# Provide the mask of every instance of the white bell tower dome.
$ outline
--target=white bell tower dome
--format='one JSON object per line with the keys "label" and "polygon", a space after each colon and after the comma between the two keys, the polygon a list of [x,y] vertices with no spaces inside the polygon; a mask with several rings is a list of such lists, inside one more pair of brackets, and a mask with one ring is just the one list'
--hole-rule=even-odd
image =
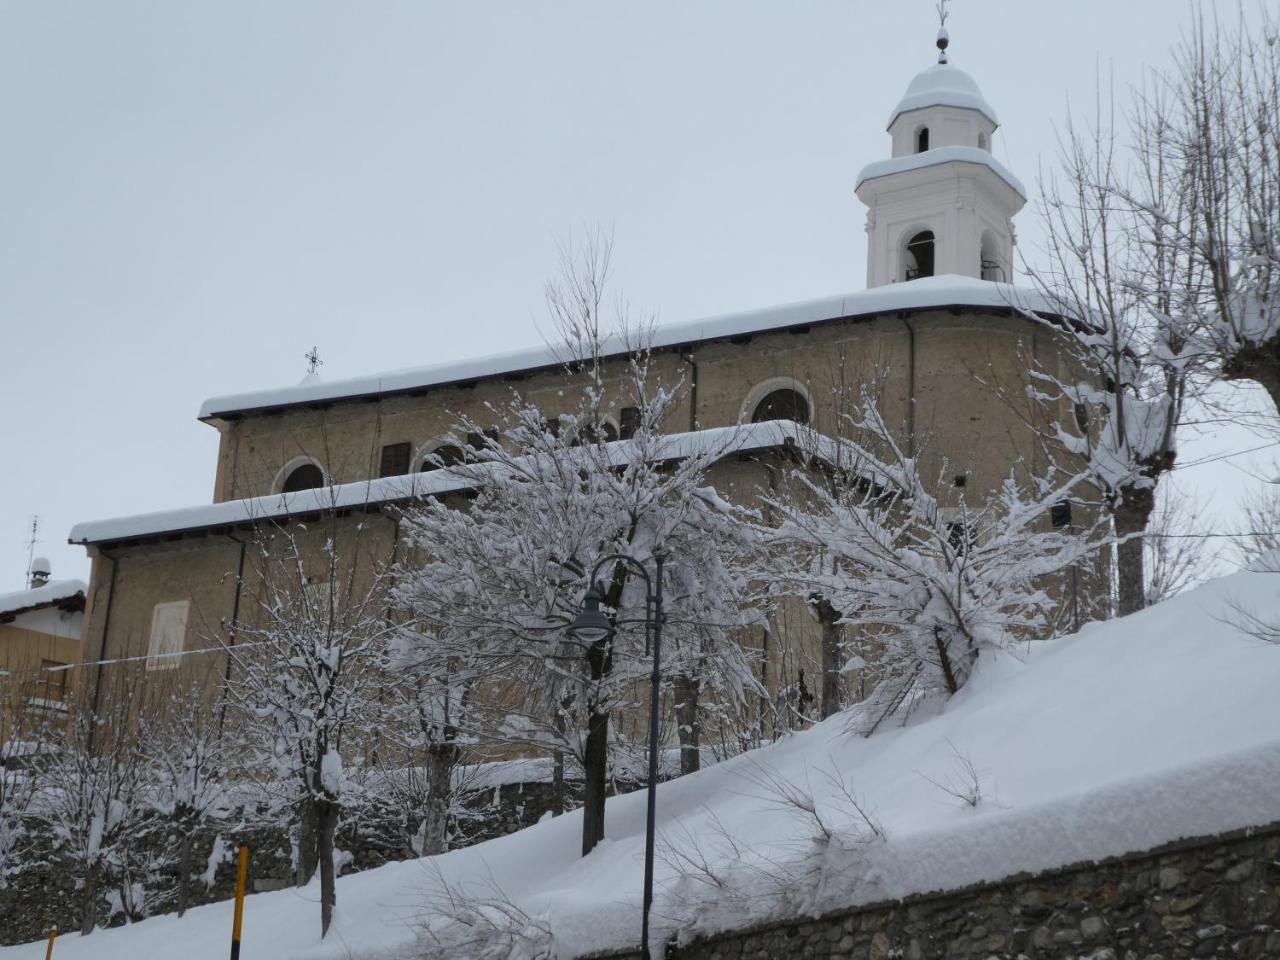
{"label": "white bell tower dome", "polygon": [[1026,203],[1026,191],[1018,179],[993,157],[990,146],[999,121],[971,76],[948,63],[946,28],[938,33],[939,62],[916,76],[889,118],[888,130],[892,139],[891,159],[870,164],[858,175],[855,193],[868,208],[868,288],[944,273],[994,281],[1012,281],[1014,233],[1011,219]]}

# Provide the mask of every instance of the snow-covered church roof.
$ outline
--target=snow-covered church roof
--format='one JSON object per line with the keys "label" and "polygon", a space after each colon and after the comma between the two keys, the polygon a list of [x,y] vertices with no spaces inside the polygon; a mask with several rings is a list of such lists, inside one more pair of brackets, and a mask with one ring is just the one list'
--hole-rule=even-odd
{"label": "snow-covered church roof", "polygon": [[[385,477],[311,489],[76,524],[68,535],[70,544],[93,544],[139,539],[284,520],[330,511],[368,508],[431,497],[438,497],[475,488],[492,465],[480,463],[413,474]],[[792,421],[769,421],[665,435],[655,451],[660,460],[677,460],[704,455],[715,461],[736,454],[797,445],[831,461],[830,439]],[[634,440],[616,440],[604,445],[610,463],[622,465],[633,455]]]}
{"label": "snow-covered church roof", "polygon": [[937,106],[959,107],[978,111],[998,126],[999,120],[994,110],[986,100],[974,79],[967,73],[947,63],[938,63],[915,76],[909,85],[906,92],[891,114],[888,124],[890,127],[900,114],[914,110]]}
{"label": "snow-covered church roof", "polygon": [[[654,331],[650,347],[661,349],[835,320],[868,317],[883,313],[951,307],[1029,311],[1056,316],[1063,314],[1061,305],[1052,304],[1035,290],[961,276],[943,275],[791,304],[661,326]],[[212,397],[202,405],[198,418],[206,420],[305,404],[379,396],[558,366],[557,352],[547,345],[446,364],[417,367],[340,380],[311,379],[286,387]],[[611,337],[604,345],[604,356],[623,356],[632,349],[621,338]],[[1018,189],[1017,180],[1005,170],[1002,174]]]}

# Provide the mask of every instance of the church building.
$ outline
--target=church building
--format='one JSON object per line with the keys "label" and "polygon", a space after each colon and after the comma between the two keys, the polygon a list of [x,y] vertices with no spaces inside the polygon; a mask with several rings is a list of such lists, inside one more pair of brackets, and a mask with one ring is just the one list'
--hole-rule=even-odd
{"label": "church building", "polygon": [[[985,496],[1013,471],[1044,470],[1044,453],[1025,415],[998,394],[998,382],[1022,396],[1032,362],[1053,373],[1064,370],[1052,306],[1033,291],[1013,286],[1014,218],[1027,200],[1024,186],[993,155],[998,117],[971,76],[949,62],[944,37],[938,62],[915,77],[888,116],[889,156],[864,167],[852,187],[866,210],[866,289],[799,303],[661,326],[651,341],[651,370],[665,381],[686,384],[671,432],[681,434],[744,424],[710,479],[731,500],[749,500],[767,485],[781,451],[804,429],[820,433],[837,429],[833,396],[841,385],[875,381],[887,422],[903,425],[904,442],[940,472],[944,464],[956,496]],[[459,457],[486,438],[452,433],[461,418],[481,423],[515,391],[553,418],[565,405],[570,374],[547,347],[343,380],[309,379],[295,386],[210,398],[197,418],[220,435],[213,502],[185,509],[78,524],[69,539],[87,548],[93,564],[83,644],[101,690],[115,661],[139,662],[150,677],[174,671],[215,688],[228,675],[228,658],[220,647],[245,609],[246,551],[257,523],[291,524],[330,511],[363,528],[370,553],[391,561],[398,546],[397,509],[409,496],[457,494],[458,482],[433,466]],[[801,675],[818,676],[815,623],[773,624],[757,642],[769,651],[763,679],[772,692]],[[633,410],[617,408],[606,430],[624,440],[633,428]],[[605,360],[606,376],[625,377],[628,359],[622,345]]]}

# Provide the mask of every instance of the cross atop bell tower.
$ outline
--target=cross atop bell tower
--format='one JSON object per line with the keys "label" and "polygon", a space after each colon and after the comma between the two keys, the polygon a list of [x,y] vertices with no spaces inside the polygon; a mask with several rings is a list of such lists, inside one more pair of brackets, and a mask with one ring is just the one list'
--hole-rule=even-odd
{"label": "cross atop bell tower", "polygon": [[945,273],[1000,282],[1012,280],[1013,217],[1027,201],[1022,184],[991,153],[992,139],[1000,122],[972,76],[950,64],[947,0],[939,4],[938,63],[915,76],[890,116],[891,158],[865,166],[857,180],[855,192],[868,208],[868,288]]}

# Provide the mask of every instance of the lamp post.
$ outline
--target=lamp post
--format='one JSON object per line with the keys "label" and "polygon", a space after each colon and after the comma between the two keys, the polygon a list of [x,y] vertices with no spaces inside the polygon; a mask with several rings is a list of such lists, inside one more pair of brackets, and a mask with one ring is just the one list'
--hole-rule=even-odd
{"label": "lamp post", "polygon": [[[649,920],[653,897],[653,884],[656,814],[656,792],[658,776],[660,667],[663,612],[662,576],[664,556],[655,554],[655,575],[652,580],[645,566],[633,558],[618,553],[601,557],[592,570],[588,583],[594,584],[601,569],[608,563],[623,563],[640,573],[646,585],[646,654],[652,641],[652,652],[646,830],[641,947],[642,960],[650,960],[649,937]],[[583,605],[570,628],[571,635],[585,642],[594,643],[605,639],[614,632],[614,625],[600,609],[601,595],[592,587],[584,596]]]}

